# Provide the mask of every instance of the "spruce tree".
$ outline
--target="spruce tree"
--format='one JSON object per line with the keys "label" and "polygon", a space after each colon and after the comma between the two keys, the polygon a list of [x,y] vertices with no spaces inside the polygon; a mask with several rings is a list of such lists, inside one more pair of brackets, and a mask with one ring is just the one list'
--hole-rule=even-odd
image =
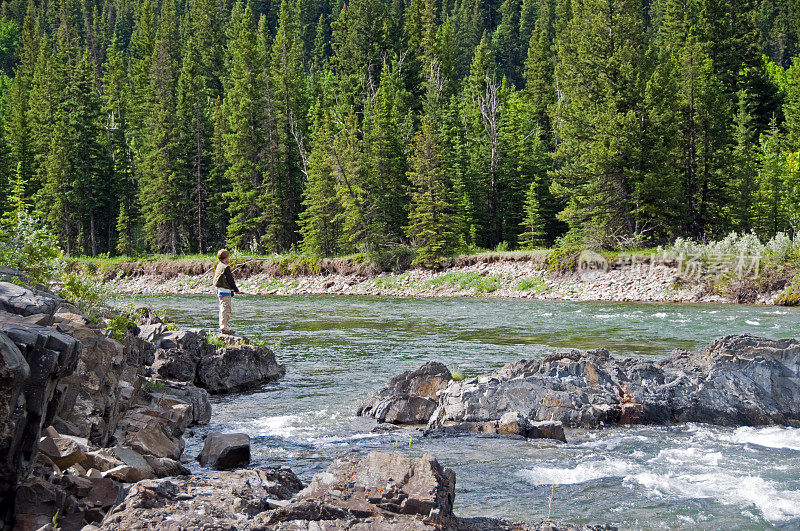
{"label": "spruce tree", "polygon": [[184,47],[183,62],[176,89],[177,106],[176,113],[178,139],[181,165],[179,169],[183,174],[183,180],[189,187],[193,222],[191,247],[201,253],[208,249],[207,205],[207,184],[212,154],[210,139],[213,131],[211,119],[211,95],[213,91],[210,87],[212,72],[204,71],[198,41],[193,37],[189,37]]}
{"label": "spruce tree", "polygon": [[566,34],[557,36],[558,58],[556,74],[563,96],[556,112],[558,143],[557,162],[552,189],[554,194],[568,200],[568,205],[559,217],[570,224],[570,229],[589,243],[605,245],[614,237],[628,237],[641,232],[643,228],[635,213],[641,206],[634,195],[641,161],[640,110],[641,93],[640,72],[642,60],[642,22],[638,3],[627,0],[588,0],[580,4],[573,4],[574,11]]}
{"label": "spruce tree", "polygon": [[270,141],[270,177],[273,183],[276,216],[273,222],[275,226],[275,242],[278,249],[288,249],[298,242],[296,220],[301,209],[303,178],[300,148],[307,132],[306,117],[308,110],[306,95],[305,71],[302,62],[303,51],[298,16],[287,0],[283,0],[279,14],[278,28],[272,44],[269,68],[269,91],[273,104],[269,106]]}
{"label": "spruce tree", "polygon": [[438,267],[442,258],[450,255],[455,251],[458,239],[454,229],[455,224],[454,215],[446,174],[441,155],[436,130],[430,115],[425,114],[422,119],[421,127],[414,138],[413,149],[408,176],[412,186],[409,222],[406,233],[416,250],[415,262],[425,267]]}
{"label": "spruce tree", "polygon": [[325,101],[320,98],[312,112],[315,118],[312,133],[312,145],[308,162],[308,180],[304,192],[303,211],[300,215],[300,229],[302,236],[301,250],[310,255],[325,257],[334,256],[340,252],[340,242],[342,238],[342,209],[336,191],[337,186],[328,145],[331,136],[330,121],[330,114],[325,106]]}
{"label": "spruce tree", "polygon": [[162,15],[150,65],[147,94],[146,135],[140,130],[141,139],[140,158],[138,169],[140,186],[139,200],[145,236],[151,248],[161,252],[178,253],[183,249],[187,238],[186,213],[190,209],[189,190],[185,172],[181,165],[179,135],[176,110],[177,105],[176,84],[178,75],[176,57],[177,49],[175,20],[166,9]]}
{"label": "spruce tree", "polygon": [[226,64],[229,75],[226,81],[226,91],[223,111],[228,119],[224,136],[226,167],[225,175],[230,184],[230,190],[224,194],[230,219],[227,231],[228,241],[234,246],[262,251],[276,249],[272,223],[276,215],[275,191],[271,184],[264,143],[267,133],[267,89],[265,79],[265,52],[263,39],[259,38],[250,8],[237,3],[232,12],[229,28],[227,59]]}

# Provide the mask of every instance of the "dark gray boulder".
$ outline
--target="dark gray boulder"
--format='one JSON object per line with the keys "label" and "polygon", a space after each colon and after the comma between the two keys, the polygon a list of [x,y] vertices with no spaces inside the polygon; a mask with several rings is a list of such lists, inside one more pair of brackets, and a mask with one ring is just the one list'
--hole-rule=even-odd
{"label": "dark gray boulder", "polygon": [[250,438],[247,434],[241,433],[224,434],[219,432],[210,432],[206,438],[203,449],[197,458],[201,466],[209,466],[218,470],[231,469],[248,465],[250,461]]}
{"label": "dark gray boulder", "polygon": [[357,415],[374,417],[380,422],[396,424],[423,424],[427,423],[432,413],[436,410],[438,403],[437,393],[444,389],[452,380],[452,375],[444,364],[432,361],[426,363],[418,369],[405,372],[391,379],[387,386],[361,404],[358,409]]}
{"label": "dark gray boulder", "polygon": [[235,336],[218,336],[225,346],[221,348],[209,343],[204,331],[196,329],[170,331],[164,324],[150,324],[140,328],[139,337],[152,342],[157,348],[155,352],[155,361],[152,367],[161,378],[182,382],[193,383],[213,394],[221,394],[247,390],[282,377],[285,373],[285,367],[278,363],[273,352],[267,348],[250,344],[248,339]]}
{"label": "dark gray boulder", "polygon": [[278,363],[273,352],[267,348],[251,345],[238,345],[219,349],[214,353],[203,357],[200,361],[197,372],[197,384],[213,394],[226,393],[250,389],[268,382],[273,381],[285,375],[285,366]]}
{"label": "dark gray boulder", "polygon": [[20,480],[27,476],[36,455],[42,429],[51,423],[62,397],[58,387],[59,381],[74,370],[82,349],[79,341],[52,328],[20,323],[12,319],[0,319],[0,457],[0,518],[5,518],[11,508],[8,504],[13,498],[11,494]]}
{"label": "dark gray boulder", "polygon": [[30,316],[36,314],[52,315],[62,300],[51,293],[47,292],[34,293],[31,289],[7,282],[0,282],[0,309],[7,312],[24,316]]}

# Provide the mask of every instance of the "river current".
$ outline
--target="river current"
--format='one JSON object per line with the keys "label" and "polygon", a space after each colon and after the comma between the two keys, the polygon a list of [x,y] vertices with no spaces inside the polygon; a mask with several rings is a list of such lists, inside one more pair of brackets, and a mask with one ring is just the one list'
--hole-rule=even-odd
{"label": "river current", "polygon": [[[375,421],[354,416],[359,403],[397,374],[434,359],[467,376],[486,373],[516,359],[540,357],[561,349],[606,347],[613,356],[665,357],[675,347],[695,349],[722,335],[745,332],[772,338],[800,336],[800,309],[730,305],[694,305],[623,303],[583,303],[494,299],[418,299],[351,297],[235,297],[232,324],[237,333],[261,339],[271,346],[287,369],[286,377],[251,393],[212,398],[213,414],[210,426],[197,429],[187,442],[187,455],[197,455],[207,430],[244,431],[252,437],[253,465],[288,465],[306,482],[338,456],[373,451],[396,451],[410,456],[429,452],[457,473],[455,511],[461,516],[487,516],[536,521],[548,518],[576,523],[610,523],[626,529],[698,528],[707,529],[800,529],[800,428],[725,428],[700,424],[624,427],[595,430],[567,430],[568,443],[478,436],[427,438],[414,431],[374,434]],[[181,326],[215,329],[217,303],[213,296],[144,297],[141,301],[163,310]]]}

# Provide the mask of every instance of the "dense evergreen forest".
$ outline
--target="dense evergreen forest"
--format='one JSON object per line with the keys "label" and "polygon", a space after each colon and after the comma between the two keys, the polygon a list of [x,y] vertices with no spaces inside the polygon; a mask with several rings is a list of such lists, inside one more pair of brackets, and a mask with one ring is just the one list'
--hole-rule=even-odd
{"label": "dense evergreen forest", "polygon": [[321,257],[358,252],[378,254],[412,246],[421,264],[434,264],[436,257],[473,248],[526,248],[566,241],[609,248],[662,243],[680,236],[703,241],[733,231],[752,231],[766,238],[800,224],[800,2],[793,0],[293,0],[27,0],[5,0],[0,15],[0,116],[0,212],[23,200],[55,232],[67,253],[205,252],[221,244],[259,252],[298,250]]}

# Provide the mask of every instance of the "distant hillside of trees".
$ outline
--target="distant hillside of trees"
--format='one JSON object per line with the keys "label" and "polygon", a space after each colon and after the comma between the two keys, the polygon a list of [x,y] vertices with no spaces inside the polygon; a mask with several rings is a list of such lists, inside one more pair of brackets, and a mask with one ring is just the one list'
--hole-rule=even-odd
{"label": "distant hillside of trees", "polygon": [[679,237],[705,241],[733,231],[754,231],[765,239],[781,231],[793,233],[800,219],[800,3],[788,0],[323,0],[61,0],[5,0],[0,11],[0,212],[10,210],[12,189],[22,190],[32,212],[51,227],[68,253],[202,252],[223,245],[260,252],[298,250],[317,256],[386,252],[399,246],[413,246],[420,264],[435,264],[438,257],[473,248],[526,248],[566,241],[604,247],[665,243]]}

